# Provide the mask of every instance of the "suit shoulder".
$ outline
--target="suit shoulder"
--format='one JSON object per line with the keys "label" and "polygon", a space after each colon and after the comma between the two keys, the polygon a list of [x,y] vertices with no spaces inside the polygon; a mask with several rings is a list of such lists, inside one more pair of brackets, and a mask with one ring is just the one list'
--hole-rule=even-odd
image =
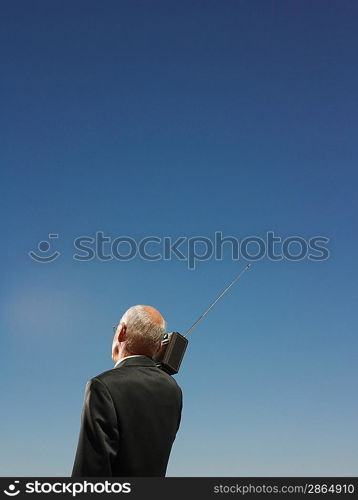
{"label": "suit shoulder", "polygon": [[178,390],[182,395],[182,390],[180,386],[174,378],[173,379]]}
{"label": "suit shoulder", "polygon": [[[132,383],[133,379],[133,374],[132,367],[122,367],[119,369],[114,368],[105,371],[92,378],[90,381],[98,381],[103,384],[106,388],[110,390],[114,386],[118,386],[119,379],[124,386]],[[181,394],[182,392],[180,387],[177,382],[173,377],[162,370],[158,368],[155,368],[158,378],[170,386],[174,389]]]}
{"label": "suit shoulder", "polygon": [[114,384],[118,384],[118,381],[121,380],[121,383],[125,382],[128,377],[128,371],[126,371],[126,367],[123,367],[120,369],[113,368],[105,371],[92,378],[91,380],[95,380],[98,381],[104,385],[108,388],[109,388]]}
{"label": "suit shoulder", "polygon": [[107,382],[114,377],[114,369],[110,369],[100,373],[92,378],[91,380],[100,380],[98,381],[105,383],[107,380]]}
{"label": "suit shoulder", "polygon": [[165,377],[167,381],[181,393],[181,388],[177,382],[172,375],[170,375],[162,370],[159,369],[161,373]]}

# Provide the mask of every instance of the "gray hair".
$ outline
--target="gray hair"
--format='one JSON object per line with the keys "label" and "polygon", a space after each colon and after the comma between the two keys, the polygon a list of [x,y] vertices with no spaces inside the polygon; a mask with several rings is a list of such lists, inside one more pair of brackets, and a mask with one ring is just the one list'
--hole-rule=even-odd
{"label": "gray hair", "polygon": [[155,352],[159,347],[166,329],[166,323],[164,319],[159,323],[152,318],[143,305],[136,305],[129,308],[124,314],[120,322],[126,323],[126,347],[129,352],[137,352],[143,347]]}

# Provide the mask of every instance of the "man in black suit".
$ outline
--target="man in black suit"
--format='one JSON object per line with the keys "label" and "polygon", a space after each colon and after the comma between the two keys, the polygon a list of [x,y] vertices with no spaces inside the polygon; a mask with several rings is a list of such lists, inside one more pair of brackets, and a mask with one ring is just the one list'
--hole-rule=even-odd
{"label": "man in black suit", "polygon": [[79,439],[71,477],[102,477],[165,476],[169,455],[180,423],[182,406],[182,392],[175,380],[169,375],[157,367],[152,358],[159,348],[166,326],[164,319],[158,311],[150,306],[134,306],[126,311],[116,329],[112,345],[112,358],[115,363],[115,367],[89,380],[86,386]]}

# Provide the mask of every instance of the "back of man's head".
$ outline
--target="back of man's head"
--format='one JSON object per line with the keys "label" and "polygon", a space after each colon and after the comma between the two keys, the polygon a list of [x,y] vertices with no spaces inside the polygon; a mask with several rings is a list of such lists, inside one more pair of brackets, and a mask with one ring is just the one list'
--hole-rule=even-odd
{"label": "back of man's head", "polygon": [[129,308],[124,314],[120,323],[125,324],[126,326],[125,339],[125,348],[127,352],[134,354],[143,354],[153,356],[160,346],[164,334],[166,330],[166,322],[160,313],[154,308],[150,306],[136,305]]}

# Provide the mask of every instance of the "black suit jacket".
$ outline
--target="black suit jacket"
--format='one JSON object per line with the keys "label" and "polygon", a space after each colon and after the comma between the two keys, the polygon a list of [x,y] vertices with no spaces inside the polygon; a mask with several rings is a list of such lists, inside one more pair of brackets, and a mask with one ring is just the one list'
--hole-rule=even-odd
{"label": "black suit jacket", "polygon": [[102,477],[165,476],[169,455],[180,423],[182,406],[182,391],[174,379],[156,366],[155,362],[147,356],[125,358],[114,368],[104,372],[90,380],[86,386],[79,439],[71,477]]}

